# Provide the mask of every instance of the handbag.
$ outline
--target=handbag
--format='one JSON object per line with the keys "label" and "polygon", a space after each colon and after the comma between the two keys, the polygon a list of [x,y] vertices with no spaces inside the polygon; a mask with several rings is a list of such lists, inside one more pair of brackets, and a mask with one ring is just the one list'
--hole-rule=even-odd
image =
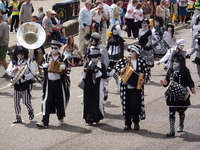
{"label": "handbag", "polygon": [[178,99],[178,100],[185,101],[187,100],[190,95],[190,94],[187,88],[182,86],[183,85],[176,83],[178,82],[172,81],[171,81],[168,86],[166,91],[165,94],[170,95]]}
{"label": "handbag", "polygon": [[84,79],[81,79],[78,84],[78,87],[82,89],[83,91],[85,84],[85,83]]}

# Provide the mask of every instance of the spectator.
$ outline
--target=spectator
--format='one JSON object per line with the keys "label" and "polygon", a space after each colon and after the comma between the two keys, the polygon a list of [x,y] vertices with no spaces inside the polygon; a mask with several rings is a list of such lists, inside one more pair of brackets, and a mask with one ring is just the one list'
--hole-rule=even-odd
{"label": "spectator", "polygon": [[90,11],[91,7],[91,3],[90,1],[86,1],[85,3],[85,7],[80,10],[78,21],[79,23],[79,50],[83,52],[81,53],[84,53],[84,49],[85,45],[84,41],[85,41],[84,37],[88,34],[90,34],[90,27],[92,19],[90,18],[92,17]]}
{"label": "spectator", "polygon": [[121,28],[122,29],[125,23],[125,15],[123,7],[123,1],[119,1],[118,7],[119,6],[121,13],[120,18],[121,26],[120,24]]}
{"label": "spectator", "polygon": [[138,34],[139,30],[141,27],[142,20],[144,19],[143,16],[143,10],[141,9],[142,5],[141,3],[138,3],[133,13],[134,20],[135,24],[134,33],[135,31],[135,38],[138,38]]}
{"label": "spectator", "polygon": [[[134,31],[134,16],[133,18],[132,14],[138,2],[138,0],[134,0],[128,5],[127,9],[127,13],[126,11],[125,17],[127,28],[127,34],[128,38],[132,38],[136,37]],[[131,31],[133,35],[133,37],[131,37],[131,36]]]}
{"label": "spectator", "polygon": [[[6,58],[6,54],[8,49],[9,37],[9,28],[8,24],[4,21],[3,16],[4,15],[0,15],[0,60],[2,63],[5,70],[6,70],[8,65],[5,58]],[[1,77],[5,78],[8,78],[8,75],[6,73]]]}
{"label": "spectator", "polygon": [[106,20],[107,28],[109,28],[109,22],[110,18],[109,9],[110,7],[107,3],[106,5],[106,0],[101,1],[103,2],[103,7],[104,5],[103,9],[104,8],[103,10],[108,17],[108,18],[107,22]]}
{"label": "spectator", "polygon": [[60,32],[63,38],[64,37],[66,39],[67,39],[66,34],[65,28],[63,27],[62,22],[57,18],[57,14],[53,9],[51,13],[51,18],[52,24],[56,25],[55,26]]}
{"label": "spectator", "polygon": [[37,17],[38,17],[38,23],[42,24],[42,21],[45,16],[45,13],[43,11],[43,7],[39,7],[38,10],[39,13]]}
{"label": "spectator", "polygon": [[109,10],[110,14],[110,28],[111,30],[113,26],[116,25],[120,25],[120,18],[121,12],[118,6],[119,0],[113,0],[113,4],[111,5]]}
{"label": "spectator", "polygon": [[179,20],[180,22],[178,23],[183,24],[181,23],[185,24],[186,22],[187,9],[186,11],[187,7],[187,4],[188,0],[180,0],[179,5]]}
{"label": "spectator", "polygon": [[95,8],[94,8],[90,11],[92,16],[92,32],[96,32],[100,33],[101,30],[102,32],[102,16],[103,6],[104,5],[100,4]]}
{"label": "spectator", "polygon": [[10,2],[10,6],[12,6],[12,19],[11,23],[10,32],[13,32],[13,28],[14,24],[15,26],[14,29],[15,27],[15,32],[17,32],[17,30],[19,22],[19,12],[18,7],[20,3],[18,0],[13,0]]}
{"label": "spectator", "polygon": [[74,64],[74,60],[72,56],[72,53],[69,47],[67,46],[66,46],[63,51],[64,51],[63,54],[65,57],[65,58],[70,66],[74,67],[77,65]]}
{"label": "spectator", "polygon": [[46,12],[46,16],[44,17],[42,21],[42,25],[44,28],[47,36],[51,36],[49,35],[55,36],[55,38],[59,41],[61,41],[61,37],[60,32],[52,29],[52,27],[54,27],[54,25],[52,23],[51,18],[50,20],[51,16],[51,10],[47,10]]}
{"label": "spectator", "polygon": [[3,17],[4,21],[8,23],[8,10],[7,12],[8,2],[5,0],[1,0],[0,3],[0,15],[4,16]]}
{"label": "spectator", "polygon": [[156,15],[157,17],[161,17],[163,20],[163,26],[165,26],[165,20],[167,11],[165,5],[166,5],[166,1],[165,0],[161,0],[160,5],[157,6],[156,11]]}
{"label": "spectator", "polygon": [[31,0],[27,0],[22,4],[21,5],[19,17],[19,20],[20,24],[27,22],[30,22],[32,17],[32,13],[34,12],[33,4],[32,6]]}
{"label": "spectator", "polygon": [[152,16],[153,10],[152,6],[148,0],[143,0],[142,8],[143,10],[144,19],[148,19],[149,21],[151,14]]}
{"label": "spectator", "polygon": [[196,0],[195,4],[195,8],[194,6],[195,10],[192,18],[192,22],[191,26],[193,26],[195,23],[197,17],[200,13],[200,0]]}

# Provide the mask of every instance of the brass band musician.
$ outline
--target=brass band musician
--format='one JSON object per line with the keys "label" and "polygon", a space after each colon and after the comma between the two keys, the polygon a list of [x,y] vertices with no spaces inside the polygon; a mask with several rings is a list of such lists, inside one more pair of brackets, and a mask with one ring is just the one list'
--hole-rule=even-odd
{"label": "brass band musician", "polygon": [[[28,50],[25,48],[21,46],[16,46],[15,50],[13,54],[14,58],[13,59],[10,63],[6,71],[6,72],[10,77],[11,75],[11,81],[14,85],[14,105],[16,116],[16,120],[12,122],[15,123],[20,123],[22,122],[21,115],[21,111],[20,100],[22,97],[23,102],[26,106],[28,110],[29,118],[31,121],[34,117],[34,114],[33,107],[31,103],[31,93],[33,81],[34,76],[33,75],[35,69],[33,61],[28,61]],[[24,68],[27,64],[28,67],[24,69],[20,69],[24,64]],[[23,70],[24,71],[24,75],[23,72],[21,77],[20,74]],[[15,78],[15,82],[14,80]]]}

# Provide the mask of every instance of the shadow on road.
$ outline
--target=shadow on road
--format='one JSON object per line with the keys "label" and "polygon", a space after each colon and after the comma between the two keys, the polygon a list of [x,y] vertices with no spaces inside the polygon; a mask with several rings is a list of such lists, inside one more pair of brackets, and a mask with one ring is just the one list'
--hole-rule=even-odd
{"label": "shadow on road", "polygon": [[180,135],[180,138],[183,138],[184,141],[191,142],[200,142],[200,135],[193,134],[188,132],[182,132],[184,133]]}
{"label": "shadow on road", "polygon": [[36,121],[32,121],[29,123],[20,123],[23,125],[28,128],[34,128],[38,130],[61,130],[69,132],[84,133],[91,133],[92,131],[93,130],[88,130],[88,129],[77,126],[67,124],[63,125],[53,126],[55,125],[48,125],[50,126],[46,129],[38,128],[36,125],[37,122]]}
{"label": "shadow on road", "polygon": [[108,119],[116,119],[123,120],[123,118],[122,114],[110,114],[105,112],[105,118]]}
{"label": "shadow on road", "polygon": [[3,96],[9,97],[13,97],[13,93],[11,92],[12,93],[4,92],[0,92],[0,95]]}

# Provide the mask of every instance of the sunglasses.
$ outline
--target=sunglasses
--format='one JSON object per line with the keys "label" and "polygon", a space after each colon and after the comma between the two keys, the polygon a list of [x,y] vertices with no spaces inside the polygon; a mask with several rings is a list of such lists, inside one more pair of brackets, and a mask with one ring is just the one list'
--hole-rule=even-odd
{"label": "sunglasses", "polygon": [[98,55],[92,55],[89,57],[94,58],[98,58]]}

